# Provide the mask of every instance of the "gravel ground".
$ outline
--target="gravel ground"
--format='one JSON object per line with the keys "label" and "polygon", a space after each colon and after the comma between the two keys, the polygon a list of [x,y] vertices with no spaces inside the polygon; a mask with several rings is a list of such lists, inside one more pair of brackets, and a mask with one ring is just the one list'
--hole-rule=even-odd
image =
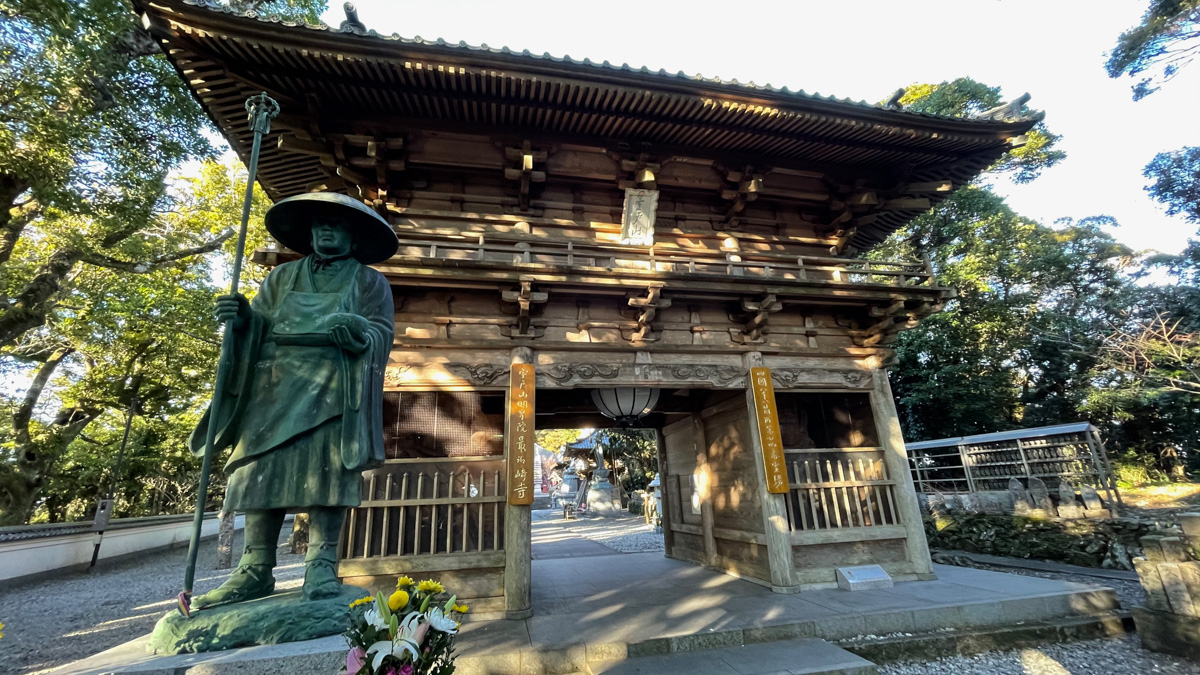
{"label": "gravel ground", "polygon": [[1144,675],[1151,673],[1170,675],[1200,674],[1200,665],[1186,660],[1142,650],[1135,635],[1117,639],[1097,640],[1045,646],[1040,648],[993,652],[972,656],[959,656],[931,661],[888,664],[879,668],[879,675],[944,675],[948,673],[999,675]]}
{"label": "gravel ground", "polygon": [[[173,609],[182,581],[187,551],[184,547],[105,564],[101,562],[94,573],[81,573],[0,589],[0,622],[5,623],[4,636],[0,641],[0,673],[8,675],[40,673],[113,647],[148,633],[163,614]],[[204,542],[198,557],[195,594],[203,593],[217,586],[229,572],[215,569],[216,538]],[[303,577],[303,556],[280,553],[275,573],[278,588],[299,588]],[[241,547],[241,535],[238,531],[234,543],[235,558]],[[286,526],[282,536],[291,532]]]}
{"label": "gravel ground", "polygon": [[564,522],[571,531],[582,537],[599,543],[614,550],[624,553],[632,553],[664,550],[663,534],[655,531],[653,526],[646,524],[643,516],[631,516],[616,518],[588,518],[584,517]]}

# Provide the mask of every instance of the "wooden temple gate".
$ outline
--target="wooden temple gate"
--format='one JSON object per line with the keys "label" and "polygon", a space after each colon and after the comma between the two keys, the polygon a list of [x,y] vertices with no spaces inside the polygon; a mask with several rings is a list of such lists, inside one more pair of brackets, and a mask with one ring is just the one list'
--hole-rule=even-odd
{"label": "wooden temple gate", "polygon": [[[260,160],[259,181],[273,200],[317,189],[347,192],[373,206],[393,224],[402,245],[396,257],[376,266],[394,285],[397,337],[385,378],[387,463],[364,474],[362,505],[346,520],[340,572],[350,582],[382,587],[401,574],[441,577],[480,613],[519,617],[530,613],[530,508],[522,489],[518,437],[543,419],[559,426],[591,414],[591,388],[657,387],[662,398],[647,424],[661,430],[667,556],[732,573],[785,593],[833,584],[838,566],[879,562],[897,579],[929,578],[931,566],[886,371],[893,336],[943,306],[952,293],[936,284],[929,261],[885,261],[856,258],[1021,143],[1038,119],[1007,105],[969,119],[953,119],[779,90],[488,49],[379,36],[350,18],[338,28],[295,26],[175,0],[134,0],[150,31],[234,149],[245,158],[251,141],[241,103],[251,94],[268,91],[283,107]],[[513,365],[533,366],[526,418],[514,418]],[[264,266],[294,258],[290,251],[268,246],[253,255]]]}

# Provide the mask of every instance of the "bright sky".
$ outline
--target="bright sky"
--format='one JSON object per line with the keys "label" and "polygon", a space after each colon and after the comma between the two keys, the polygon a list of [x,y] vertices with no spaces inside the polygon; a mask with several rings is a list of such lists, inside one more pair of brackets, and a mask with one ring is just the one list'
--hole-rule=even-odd
{"label": "bright sky", "polygon": [[[1179,218],[1171,218],[1143,191],[1142,169],[1158,152],[1200,143],[1200,63],[1195,63],[1162,90],[1135,104],[1130,97],[1131,79],[1109,80],[1104,70],[1105,53],[1122,31],[1138,23],[1148,0],[906,0],[718,2],[659,2],[620,0],[592,3],[539,0],[356,0],[361,21],[381,33],[493,46],[603,61],[772,85],[873,102],[887,98],[896,88],[915,82],[939,82],[966,75],[1003,90],[1006,101],[1027,91],[1032,94],[1031,106],[1046,111],[1049,129],[1063,136],[1060,146],[1069,158],[1028,186],[995,185],[1017,211],[1049,225],[1061,217],[1113,216],[1122,224],[1113,235],[1133,248],[1178,252],[1195,232]],[[333,0],[324,21],[335,27],[345,18],[339,1]]]}

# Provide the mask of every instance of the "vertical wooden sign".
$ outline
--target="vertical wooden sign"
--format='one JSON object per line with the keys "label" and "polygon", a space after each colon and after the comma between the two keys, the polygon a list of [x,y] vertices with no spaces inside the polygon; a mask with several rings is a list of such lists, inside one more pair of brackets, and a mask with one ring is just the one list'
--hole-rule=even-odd
{"label": "vertical wooden sign", "polygon": [[786,494],[790,490],[778,419],[776,400],[770,370],[765,367],[755,367],[750,369],[750,380],[762,450],[767,490],[771,493]]}
{"label": "vertical wooden sign", "polygon": [[508,411],[506,444],[508,504],[516,505],[530,505],[534,499],[533,465],[534,461],[535,381],[535,366],[531,364],[512,364],[510,374],[510,386],[508,394]]}

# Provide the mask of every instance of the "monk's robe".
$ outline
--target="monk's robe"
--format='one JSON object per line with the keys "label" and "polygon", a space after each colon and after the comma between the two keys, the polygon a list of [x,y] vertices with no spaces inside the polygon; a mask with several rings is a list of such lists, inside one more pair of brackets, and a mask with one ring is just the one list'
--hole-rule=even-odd
{"label": "monk's robe", "polygon": [[[222,397],[215,452],[233,448],[225,467],[228,483],[224,506],[225,510],[280,509],[303,510],[311,506],[344,507],[360,505],[360,473],[383,460],[381,383],[394,335],[394,308],[390,286],[382,274],[352,259],[338,260],[316,272],[311,256],[279,266],[268,275],[251,304],[252,316],[243,330],[235,334],[235,348],[226,363],[229,373]],[[351,329],[368,344],[362,353],[351,353],[332,343],[330,329],[348,318],[338,314],[352,314],[365,319],[366,330]],[[202,454],[211,413],[209,409],[190,438],[192,452]]]}

